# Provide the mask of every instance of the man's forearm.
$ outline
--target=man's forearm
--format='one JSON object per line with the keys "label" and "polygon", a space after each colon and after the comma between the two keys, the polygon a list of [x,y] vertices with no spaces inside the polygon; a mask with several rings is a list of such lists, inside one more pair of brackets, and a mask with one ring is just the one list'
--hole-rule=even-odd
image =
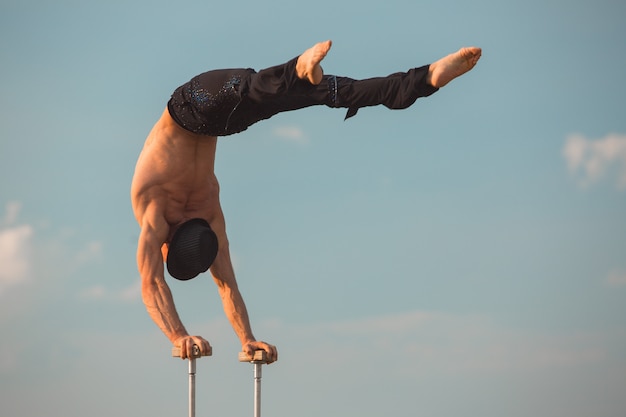
{"label": "man's forearm", "polygon": [[137,261],[142,283],[142,295],[143,301],[150,316],[157,325],[173,344],[178,338],[188,335],[177,313],[171,292],[164,278],[164,269],[161,249],[165,227],[157,228],[144,225],[138,244]]}
{"label": "man's forearm", "polygon": [[238,337],[243,345],[247,343],[255,341],[252,331],[247,310],[242,296],[238,288],[227,244],[223,244],[217,257],[211,268],[211,273],[218,288],[219,294],[222,300],[223,308],[226,316]]}
{"label": "man's forearm", "polygon": [[143,283],[142,290],[143,300],[149,314],[152,319],[173,344],[181,337],[188,336],[187,331],[182,323],[174,306],[173,298],[169,289],[165,286],[154,283]]}
{"label": "man's forearm", "polygon": [[228,249],[227,239],[224,236],[221,240],[221,247],[217,257],[211,268],[211,273],[218,288],[219,293],[222,300],[224,311],[233,329],[240,340],[242,347],[242,351],[249,356],[253,355],[255,350],[263,350],[268,353],[269,363],[278,359],[278,355],[276,347],[265,342],[256,340],[252,332],[248,313],[242,296],[238,288]]}
{"label": "man's forearm", "polygon": [[248,313],[243,299],[238,289],[236,288],[220,287],[219,291],[222,301],[225,314],[242,345],[256,340],[252,332]]}

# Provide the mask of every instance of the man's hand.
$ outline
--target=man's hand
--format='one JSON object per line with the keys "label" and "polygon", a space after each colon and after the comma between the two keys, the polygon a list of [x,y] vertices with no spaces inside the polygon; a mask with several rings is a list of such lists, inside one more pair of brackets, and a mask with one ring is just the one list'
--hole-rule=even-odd
{"label": "man's hand", "polygon": [[201,355],[206,356],[210,355],[212,352],[212,348],[207,340],[199,336],[185,336],[178,338],[173,345],[180,348],[180,355],[181,359],[185,359],[191,357],[193,350],[193,346],[196,345],[200,349]]}
{"label": "man's hand", "polygon": [[263,350],[267,353],[268,359],[268,364],[274,362],[278,359],[278,353],[276,347],[262,341],[256,341],[247,343],[242,346],[242,351],[247,354],[250,359],[252,359],[256,350]]}

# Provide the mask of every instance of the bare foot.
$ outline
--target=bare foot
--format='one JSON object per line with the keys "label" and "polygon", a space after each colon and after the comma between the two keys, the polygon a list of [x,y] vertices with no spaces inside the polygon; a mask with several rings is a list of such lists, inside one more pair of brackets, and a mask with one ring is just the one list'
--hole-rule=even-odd
{"label": "bare foot", "polygon": [[318,43],[308,49],[299,56],[296,65],[296,73],[299,79],[308,79],[312,84],[317,85],[322,81],[323,73],[320,63],[325,57],[332,45],[332,41],[328,40],[328,41]]}
{"label": "bare foot", "polygon": [[467,47],[440,59],[434,63],[430,65],[429,72],[427,76],[426,81],[433,86],[439,88],[444,86],[454,79],[471,70],[477,63],[481,55],[481,49],[476,47]]}

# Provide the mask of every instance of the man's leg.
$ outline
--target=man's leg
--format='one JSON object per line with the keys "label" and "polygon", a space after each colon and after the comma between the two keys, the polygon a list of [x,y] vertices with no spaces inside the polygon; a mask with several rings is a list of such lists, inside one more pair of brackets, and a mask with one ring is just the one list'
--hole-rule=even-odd
{"label": "man's leg", "polygon": [[[431,64],[427,75],[426,82],[435,87],[440,88],[444,86],[454,79],[464,74],[472,69],[477,63],[481,55],[481,49],[476,47],[467,47],[438,60]],[[308,49],[299,56],[296,65],[296,70],[298,78],[303,79],[308,79],[312,84],[317,85],[322,81],[323,73],[320,63],[326,56],[333,43],[329,40],[327,41],[318,43]]]}
{"label": "man's leg", "polygon": [[243,81],[241,88],[242,100],[232,117],[244,120],[248,126],[261,120],[267,119],[279,113],[317,105],[324,105],[335,107],[330,99],[328,83],[322,81],[324,77],[320,64],[330,49],[332,42],[326,41],[315,44],[300,55],[283,64],[263,69],[252,74]]}
{"label": "man's leg", "polygon": [[332,41],[324,41],[316,44],[297,57],[283,64],[264,69],[252,75],[248,83],[244,88],[249,97],[257,102],[281,99],[285,96],[304,96],[315,90],[313,86],[319,85],[323,78],[323,71],[320,64],[330,49]]}
{"label": "man's leg", "polygon": [[410,107],[418,98],[430,96],[439,90],[426,82],[429,66],[418,67],[405,72],[394,73],[385,77],[379,77],[361,80],[355,80],[345,77],[338,77],[330,76],[329,82],[332,92],[333,103],[330,107],[337,107],[348,108],[346,119],[355,115],[359,108],[372,106],[383,105],[390,109],[404,109]]}
{"label": "man's leg", "polygon": [[413,104],[417,98],[429,96],[454,79],[467,72],[475,66],[481,54],[480,48],[464,48],[437,61],[430,65],[412,69],[404,73],[397,73],[384,77],[380,77],[363,80],[356,80],[346,77],[324,76],[321,63],[332,46],[331,40],[315,44],[296,58],[284,64],[262,70],[252,75],[249,81],[242,89],[247,99],[242,102],[235,114],[248,117],[248,125],[270,117],[278,113],[316,105],[349,108],[346,118],[353,116],[360,107],[383,105],[392,109],[403,109]]}
{"label": "man's leg", "polygon": [[365,80],[354,80],[342,77],[332,77],[330,81],[335,94],[333,107],[349,107],[346,119],[355,115],[360,107],[383,105],[391,109],[403,109],[408,107],[421,97],[427,97],[456,78],[471,70],[477,63],[481,55],[481,48],[470,47],[461,49],[429,65],[412,69],[405,73],[397,73],[384,77],[373,78]]}
{"label": "man's leg", "polygon": [[244,94],[247,98],[246,103],[242,103],[241,110],[253,107],[248,113],[257,115],[261,120],[281,112],[293,110],[315,105],[325,105],[335,108],[350,108],[347,118],[354,115],[360,107],[383,105],[391,109],[401,109],[409,107],[417,98],[432,95],[438,89],[426,83],[429,66],[412,69],[406,72],[392,74],[388,76],[357,80],[347,77],[324,75],[320,64],[332,45],[330,40],[313,45],[299,56],[283,64],[261,70],[253,74],[243,88]]}

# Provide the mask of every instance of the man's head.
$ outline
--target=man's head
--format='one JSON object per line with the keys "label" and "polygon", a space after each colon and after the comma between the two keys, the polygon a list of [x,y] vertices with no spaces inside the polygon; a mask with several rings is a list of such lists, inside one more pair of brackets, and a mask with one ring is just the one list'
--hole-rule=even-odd
{"label": "man's head", "polygon": [[218,242],[217,237],[210,227],[207,221],[203,219],[196,218],[183,223],[176,231],[170,241],[166,263],[169,274],[173,277],[180,280],[188,280],[193,278],[203,272],[207,271],[217,256],[218,248]]}

